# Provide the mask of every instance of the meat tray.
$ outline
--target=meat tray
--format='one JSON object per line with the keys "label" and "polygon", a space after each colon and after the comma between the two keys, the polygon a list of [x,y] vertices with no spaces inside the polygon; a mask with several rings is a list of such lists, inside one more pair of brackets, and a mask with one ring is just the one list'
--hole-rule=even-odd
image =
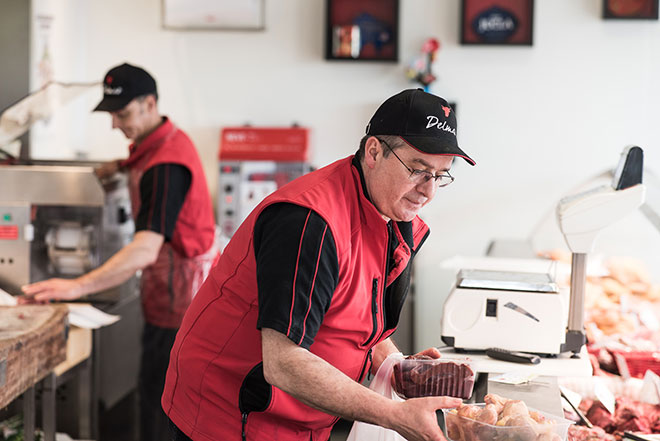
{"label": "meat tray", "polygon": [[[472,419],[457,415],[455,409],[443,409],[447,438],[450,441],[566,441],[569,428],[574,422],[529,408],[529,411],[541,416],[546,421],[537,424],[502,426],[487,424]],[[475,406],[485,407],[485,403]]]}
{"label": "meat tray", "polygon": [[475,379],[475,374],[469,359],[459,360],[433,359],[428,357],[414,358],[410,357],[400,361],[394,365],[394,391],[403,398],[412,398],[430,396],[448,396],[469,399],[472,393]]}

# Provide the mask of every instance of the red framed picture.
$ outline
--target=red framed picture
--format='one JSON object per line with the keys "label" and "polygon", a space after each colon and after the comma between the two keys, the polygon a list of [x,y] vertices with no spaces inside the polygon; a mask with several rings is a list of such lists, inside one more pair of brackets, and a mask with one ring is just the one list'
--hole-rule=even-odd
{"label": "red framed picture", "polygon": [[603,0],[603,18],[608,19],[643,19],[658,20],[659,2],[658,0]]}
{"label": "red framed picture", "polygon": [[468,45],[526,45],[531,46],[533,42],[533,20],[534,0],[462,0],[461,15],[460,38],[461,44]]}
{"label": "red framed picture", "polygon": [[379,61],[398,61],[398,50],[399,0],[326,0],[326,19],[325,58],[329,60]]}

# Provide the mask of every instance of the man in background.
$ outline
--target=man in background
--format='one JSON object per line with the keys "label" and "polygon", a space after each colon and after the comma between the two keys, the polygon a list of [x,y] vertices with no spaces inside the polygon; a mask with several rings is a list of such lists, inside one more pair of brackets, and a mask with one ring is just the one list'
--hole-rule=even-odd
{"label": "man in background", "polygon": [[161,408],[160,403],[170,351],[183,316],[194,295],[206,277],[217,255],[214,246],[215,225],[212,206],[200,158],[190,138],[157,110],[158,93],[155,79],[142,68],[127,63],[110,69],[103,79],[104,98],[94,110],[108,112],[112,119],[112,128],[118,128],[131,142],[128,159],[107,162],[95,171],[101,180],[121,171],[127,171],[136,233],[132,241],[95,270],[74,279],[51,279],[22,287],[24,293],[38,301],[74,299],[119,285],[141,270],[141,299],[145,321],[142,342],[141,366],[139,380],[141,441],[162,440],[167,438],[168,420]]}

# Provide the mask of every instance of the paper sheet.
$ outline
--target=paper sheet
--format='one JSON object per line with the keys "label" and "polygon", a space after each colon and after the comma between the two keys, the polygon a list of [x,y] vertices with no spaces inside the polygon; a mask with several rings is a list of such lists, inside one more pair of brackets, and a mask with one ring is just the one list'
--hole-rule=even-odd
{"label": "paper sheet", "polygon": [[[68,303],[69,313],[69,320],[70,324],[83,328],[90,329],[96,329],[110,325],[120,320],[121,316],[108,314],[88,304]],[[17,299],[5,291],[0,288],[0,306],[17,306]]]}
{"label": "paper sheet", "polygon": [[81,304],[69,303],[69,320],[70,324],[83,328],[92,329],[96,329],[110,325],[120,320],[120,316],[108,314],[88,304]]}
{"label": "paper sheet", "polygon": [[493,381],[502,383],[507,384],[517,385],[531,382],[533,380],[539,375],[527,372],[509,372],[494,377],[490,377],[488,381]]}
{"label": "paper sheet", "polygon": [[644,382],[641,390],[640,397],[640,401],[656,405],[660,403],[660,377],[651,370],[647,370],[644,377]]}
{"label": "paper sheet", "polygon": [[13,296],[2,289],[0,287],[0,306],[13,306],[17,305],[17,299]]}
{"label": "paper sheet", "polygon": [[616,401],[614,394],[610,391],[606,384],[602,381],[600,377],[594,377],[594,392],[596,397],[610,413],[612,416],[615,413]]}
{"label": "paper sheet", "polygon": [[[560,385],[559,386],[560,390],[564,395],[564,399],[562,399],[562,405],[563,409],[570,412],[574,412],[573,407],[578,408],[582,400],[582,396],[580,394],[573,391]],[[571,401],[569,403],[565,401]],[[573,403],[573,406],[569,405]]]}

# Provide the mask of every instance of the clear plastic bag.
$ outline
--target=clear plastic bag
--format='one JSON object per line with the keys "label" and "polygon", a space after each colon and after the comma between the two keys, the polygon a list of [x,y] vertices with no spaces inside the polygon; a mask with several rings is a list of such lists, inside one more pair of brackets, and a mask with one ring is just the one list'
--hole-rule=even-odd
{"label": "clear plastic bag", "polygon": [[[391,354],[384,360],[370,384],[369,388],[374,391],[386,397],[396,401],[404,401],[396,393],[392,386],[393,365],[405,357],[400,352]],[[405,441],[405,438],[395,431],[371,424],[356,421],[353,425],[351,430],[346,441]]]}

